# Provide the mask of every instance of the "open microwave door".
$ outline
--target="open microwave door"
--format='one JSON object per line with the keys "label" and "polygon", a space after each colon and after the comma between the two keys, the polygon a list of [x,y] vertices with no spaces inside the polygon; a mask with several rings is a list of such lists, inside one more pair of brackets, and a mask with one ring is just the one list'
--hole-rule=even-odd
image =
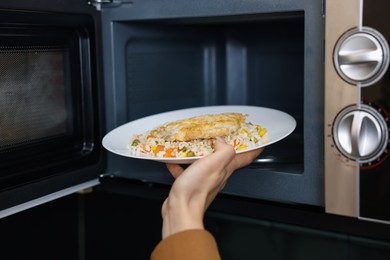
{"label": "open microwave door", "polygon": [[100,61],[98,47],[99,14],[94,7],[88,5],[83,1],[74,0],[70,1],[13,1],[1,3],[0,10],[0,162],[0,218],[99,184],[98,176],[104,169],[103,152],[100,144],[102,119],[101,114],[102,102],[100,102]]}

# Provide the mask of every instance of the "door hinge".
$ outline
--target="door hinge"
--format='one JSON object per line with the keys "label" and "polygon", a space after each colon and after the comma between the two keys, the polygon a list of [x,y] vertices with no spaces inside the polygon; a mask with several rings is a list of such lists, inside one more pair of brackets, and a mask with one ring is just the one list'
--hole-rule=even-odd
{"label": "door hinge", "polygon": [[87,1],[88,5],[93,5],[99,12],[102,8],[103,7],[117,7],[126,4],[132,4],[133,1],[131,0],[89,0]]}

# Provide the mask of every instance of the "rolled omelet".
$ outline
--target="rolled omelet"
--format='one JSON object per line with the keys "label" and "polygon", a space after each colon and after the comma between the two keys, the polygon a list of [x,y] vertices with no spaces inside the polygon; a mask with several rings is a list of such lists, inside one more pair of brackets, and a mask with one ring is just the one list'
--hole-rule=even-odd
{"label": "rolled omelet", "polygon": [[238,113],[222,113],[220,114],[212,114],[197,116],[185,119],[167,123],[151,131],[150,134],[154,137],[163,139],[166,141],[180,141],[185,142],[200,139],[210,139],[219,136],[227,136],[236,133],[243,125],[246,119],[245,115]]}

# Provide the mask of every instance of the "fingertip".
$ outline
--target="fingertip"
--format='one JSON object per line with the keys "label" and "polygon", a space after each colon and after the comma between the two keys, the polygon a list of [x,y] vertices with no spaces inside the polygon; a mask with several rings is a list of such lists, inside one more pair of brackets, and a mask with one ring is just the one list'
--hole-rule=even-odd
{"label": "fingertip", "polygon": [[167,168],[174,178],[176,178],[181,175],[181,174],[184,170],[181,166],[177,164],[173,164],[167,163],[166,166]]}
{"label": "fingertip", "polygon": [[217,138],[216,136],[215,150],[216,152],[223,151],[226,153],[229,153],[232,158],[235,154],[235,149],[230,145],[226,143],[225,139],[219,136]]}
{"label": "fingertip", "polygon": [[260,154],[264,149],[265,148],[262,148],[258,149],[250,151],[243,153],[237,155],[231,166],[233,170],[237,170],[238,169],[246,166],[252,163]]}
{"label": "fingertip", "polygon": [[170,172],[175,171],[175,170],[177,166],[178,165],[174,164],[167,163],[166,166],[167,168]]}

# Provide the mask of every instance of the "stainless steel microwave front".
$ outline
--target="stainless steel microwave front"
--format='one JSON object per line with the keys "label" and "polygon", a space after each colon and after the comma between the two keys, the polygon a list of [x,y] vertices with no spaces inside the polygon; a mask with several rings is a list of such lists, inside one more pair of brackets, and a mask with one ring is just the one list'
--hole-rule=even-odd
{"label": "stainless steel microwave front", "polygon": [[388,191],[390,166],[388,161],[389,149],[389,97],[387,89],[389,88],[389,47],[390,31],[384,10],[388,10],[390,4],[386,1],[370,1],[356,0],[340,1],[328,0],[326,6],[325,85],[325,190],[326,212],[390,224],[390,212],[389,205],[390,195]]}

